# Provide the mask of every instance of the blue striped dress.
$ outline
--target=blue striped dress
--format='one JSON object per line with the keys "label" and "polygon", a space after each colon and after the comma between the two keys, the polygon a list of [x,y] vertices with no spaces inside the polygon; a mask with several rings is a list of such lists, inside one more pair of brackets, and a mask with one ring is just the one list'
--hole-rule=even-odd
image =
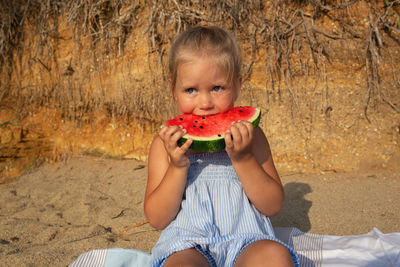
{"label": "blue striped dress", "polygon": [[175,252],[190,248],[194,248],[204,255],[212,266],[233,266],[238,255],[243,248],[255,241],[265,239],[274,240],[287,246],[297,267],[298,261],[295,251],[275,238],[274,232],[268,217],[262,214],[251,204],[246,196],[228,155],[225,151],[212,153],[194,154],[189,157],[191,164],[188,172],[187,183],[180,210],[176,217],[163,231],[157,243],[152,251],[152,266],[162,266],[168,256]]}

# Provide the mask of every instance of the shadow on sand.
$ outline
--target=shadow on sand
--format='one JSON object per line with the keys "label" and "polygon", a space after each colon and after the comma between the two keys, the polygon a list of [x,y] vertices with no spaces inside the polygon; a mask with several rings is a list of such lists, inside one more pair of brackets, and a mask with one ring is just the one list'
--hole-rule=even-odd
{"label": "shadow on sand", "polygon": [[305,198],[305,195],[312,192],[310,185],[303,183],[292,182],[284,185],[285,197],[285,201],[283,206],[280,212],[277,216],[270,218],[271,222],[274,227],[294,227],[304,232],[308,232],[311,228],[311,225],[308,213],[313,203]]}

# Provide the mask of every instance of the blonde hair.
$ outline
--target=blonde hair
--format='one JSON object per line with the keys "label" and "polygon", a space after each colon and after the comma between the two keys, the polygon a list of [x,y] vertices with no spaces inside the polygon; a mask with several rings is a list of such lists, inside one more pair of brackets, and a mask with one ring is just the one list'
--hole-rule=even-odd
{"label": "blonde hair", "polygon": [[211,58],[224,70],[227,75],[228,81],[230,85],[236,88],[240,77],[241,67],[242,61],[240,48],[234,37],[229,33],[223,29],[216,26],[196,26],[179,34],[176,38],[170,49],[168,61],[168,68],[172,86],[172,88],[175,88],[178,68],[181,63],[197,57],[201,57],[206,56]]}

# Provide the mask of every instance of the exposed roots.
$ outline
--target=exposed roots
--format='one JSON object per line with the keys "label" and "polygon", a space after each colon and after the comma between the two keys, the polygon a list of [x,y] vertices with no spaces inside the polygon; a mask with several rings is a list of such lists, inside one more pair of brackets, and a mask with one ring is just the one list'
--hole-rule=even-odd
{"label": "exposed roots", "polygon": [[[246,44],[243,48],[245,57],[243,76],[245,82],[251,78],[252,72],[260,54],[266,55],[265,68],[266,90],[273,99],[281,100],[285,89],[299,114],[303,114],[294,82],[296,77],[321,76],[326,88],[326,98],[330,97],[326,64],[333,61],[335,56],[330,53],[330,44],[335,41],[352,42],[364,42],[364,60],[367,86],[364,104],[365,117],[369,120],[368,113],[372,101],[380,100],[399,113],[399,107],[386,92],[381,80],[382,51],[386,49],[385,38],[390,38],[400,45],[400,0],[385,0],[372,2],[357,0],[346,1],[330,0],[287,1],[236,0],[218,1],[160,0],[145,1],[135,0],[73,0],[69,1],[51,0],[17,0],[11,1],[1,0],[0,5],[0,43],[1,85],[0,101],[10,94],[3,91],[14,90],[8,87],[5,77],[15,73],[16,55],[21,55],[22,51],[20,45],[24,40],[24,32],[29,25],[29,30],[35,31],[37,36],[35,51],[31,59],[32,64],[40,64],[45,71],[52,72],[51,66],[40,56],[47,55],[44,50],[51,50],[49,40],[63,38],[58,31],[60,18],[65,19],[73,31],[73,40],[77,43],[89,42],[93,49],[91,56],[96,68],[100,68],[99,59],[104,60],[104,55],[119,56],[124,55],[125,43],[138,21],[138,13],[142,10],[151,10],[143,35],[147,37],[149,42],[148,56],[156,59],[157,69],[153,69],[153,87],[159,79],[166,79],[165,63],[167,47],[176,34],[194,25],[203,24],[214,24],[222,26],[235,33],[241,43]],[[29,104],[42,105],[47,101],[66,109],[70,118],[83,118],[84,114],[98,107],[109,110],[112,115],[124,115],[137,112],[136,106],[145,114],[154,114],[154,110],[159,108],[160,99],[153,98],[150,103],[141,98],[148,98],[148,94],[141,94],[141,87],[135,91],[136,105],[129,104],[130,94],[123,89],[123,101],[115,103],[111,100],[101,100],[106,93],[94,96],[73,84],[61,84],[55,81],[49,88],[34,88],[37,92],[35,97],[29,99]],[[361,30],[361,22],[352,15],[352,10],[362,3],[370,6],[368,21],[369,28],[366,33]],[[328,32],[321,27],[322,20],[338,27]],[[72,75],[74,68],[70,62],[63,74],[66,78]],[[393,71],[393,84],[398,87],[399,83],[398,72]],[[22,94],[24,88],[20,87],[14,95]],[[61,97],[66,92],[70,92],[68,96]],[[95,54],[100,48],[101,54]],[[392,68],[397,68],[392,61]]]}

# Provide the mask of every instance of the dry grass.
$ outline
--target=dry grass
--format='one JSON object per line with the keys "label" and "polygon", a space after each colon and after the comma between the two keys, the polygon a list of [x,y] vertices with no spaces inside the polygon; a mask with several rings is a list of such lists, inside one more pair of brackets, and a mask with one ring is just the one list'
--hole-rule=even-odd
{"label": "dry grass", "polygon": [[[147,30],[152,50],[157,52],[162,63],[167,48],[166,46],[173,37],[172,33],[179,32],[193,25],[212,23],[226,27],[235,33],[243,43],[247,44],[246,50],[249,55],[243,71],[245,80],[251,76],[252,68],[261,49],[267,55],[266,74],[269,84],[265,87],[280,98],[282,90],[288,90],[296,109],[300,112],[300,105],[295,90],[293,80],[295,76],[309,76],[320,77],[325,83],[327,97],[329,89],[327,82],[326,64],[335,60],[335,55],[329,52],[330,43],[336,41],[343,41],[357,43],[360,48],[360,56],[365,57],[365,69],[368,88],[365,94],[365,116],[368,120],[367,111],[372,98],[379,98],[389,105],[399,114],[399,109],[383,91],[380,76],[382,59],[381,54],[385,47],[382,40],[384,35],[394,39],[399,45],[400,13],[393,7],[399,7],[400,1],[373,1],[369,4],[368,25],[369,31],[364,33],[360,25],[362,17],[356,17],[352,15],[362,1],[356,0],[344,2],[340,1],[222,1],[215,2],[203,1],[196,1],[170,1],[153,1],[151,16]],[[317,23],[322,20],[327,20],[340,28],[335,32],[328,32],[318,28]],[[395,75],[392,82],[396,85],[399,78]],[[390,66],[395,67],[392,61]]]}
{"label": "dry grass", "polygon": [[[385,103],[398,113],[399,78],[396,59],[390,52],[385,44],[388,39],[400,45],[399,0],[369,1],[354,0],[350,1],[259,1],[255,0],[241,1],[164,1],[84,0],[62,1],[53,0],[43,1],[35,0],[27,1],[17,0],[12,2],[0,0],[0,41],[1,85],[0,102],[11,101],[18,106],[18,113],[20,117],[30,114],[26,107],[46,106],[61,110],[63,118],[81,123],[90,123],[90,114],[106,110],[111,118],[126,118],[136,116],[149,119],[156,117],[165,119],[174,113],[165,101],[169,94],[168,90],[162,90],[166,80],[165,63],[168,46],[176,33],[196,24],[218,24],[235,33],[243,46],[245,63],[243,69],[244,87],[252,92],[250,82],[254,67],[260,65],[259,58],[263,54],[265,78],[265,99],[259,102],[250,91],[250,102],[261,106],[272,101],[282,101],[289,105],[293,113],[303,115],[303,96],[315,89],[311,86],[306,88],[296,86],[299,78],[306,80],[310,77],[324,85],[324,110],[329,111],[331,89],[328,84],[329,76],[327,69],[335,62],[348,60],[335,53],[342,44],[346,43],[365,70],[366,88],[364,95],[364,114],[368,121],[368,109]],[[140,14],[149,14],[142,36],[147,37],[150,76],[148,84],[137,83],[133,74],[129,73],[119,85],[117,98],[105,86],[96,82],[112,60],[124,55],[126,41],[131,37],[138,22]],[[57,53],[53,43],[64,39],[59,30],[60,16],[64,19],[72,32],[72,39],[77,47],[83,46],[87,48],[83,54],[84,60],[71,57],[68,65],[63,69],[56,63]],[[19,69],[24,68],[22,56],[27,27],[36,37],[33,51],[28,61],[28,66],[34,66],[50,81],[45,87],[34,83],[22,85]],[[354,16],[359,5],[368,5],[369,14]],[[78,81],[72,78],[77,66],[90,75],[81,75]],[[388,75],[382,68],[383,64],[391,66],[393,75]],[[381,79],[384,75],[391,77],[389,81]],[[284,100],[283,95],[290,96]],[[91,87],[85,86],[92,83]]]}
{"label": "dry grass", "polygon": [[[159,95],[160,99],[149,98],[149,88],[131,88],[128,84],[123,90],[125,95],[118,100],[106,100],[105,93],[100,91],[93,93],[77,84],[59,81],[53,76],[52,88],[32,88],[29,97],[23,97],[26,88],[10,88],[8,82],[15,71],[15,66],[22,51],[20,43],[24,41],[24,27],[29,24],[37,36],[34,53],[30,61],[41,65],[48,73],[53,71],[51,62],[41,60],[41,56],[54,57],[51,47],[51,42],[61,37],[58,31],[60,15],[66,18],[68,26],[73,29],[73,39],[78,45],[89,42],[92,52],[87,57],[94,62],[105,55],[116,57],[123,55],[126,41],[129,37],[138,20],[138,13],[143,10],[150,9],[147,25],[143,33],[148,39],[149,47],[148,56],[154,58],[159,67],[153,74],[153,80],[165,79],[165,62],[168,45],[176,33],[196,24],[215,24],[220,25],[234,32],[245,46],[245,65],[243,71],[245,81],[251,77],[253,67],[257,61],[260,53],[266,54],[265,74],[267,78],[266,89],[273,98],[281,99],[282,90],[287,90],[291,98],[291,103],[300,112],[300,105],[294,84],[295,77],[312,75],[325,83],[327,97],[329,97],[329,87],[327,83],[327,64],[335,60],[335,55],[330,52],[332,42],[346,41],[356,43],[365,62],[366,80],[368,87],[365,93],[364,109],[366,118],[371,101],[375,99],[388,104],[399,114],[399,109],[382,86],[380,66],[383,60],[381,55],[386,48],[383,44],[385,38],[390,38],[400,43],[400,26],[398,9],[400,0],[388,1],[321,1],[317,0],[301,1],[205,1],[171,0],[167,1],[81,0],[64,1],[54,0],[43,1],[35,0],[27,1],[17,0],[12,2],[3,0],[0,4],[0,58],[2,79],[0,101],[4,100],[7,96],[22,97],[20,105],[50,105],[62,109],[68,119],[84,119],[86,114],[98,109],[107,109],[111,116],[125,116],[140,113],[147,118],[149,114],[166,114],[166,109],[159,110],[165,95]],[[362,18],[352,15],[360,3],[369,5],[368,24],[369,31],[364,32],[360,26]],[[336,31],[325,31],[318,27],[322,21],[327,21],[336,26]],[[74,70],[70,62],[63,75],[68,76],[73,74]],[[398,73],[394,72],[391,85],[398,85],[399,81]],[[154,81],[150,88],[159,89]],[[95,69],[102,68],[101,63],[96,63]],[[391,62],[393,70],[396,62]],[[132,104],[132,95],[136,103]]]}

